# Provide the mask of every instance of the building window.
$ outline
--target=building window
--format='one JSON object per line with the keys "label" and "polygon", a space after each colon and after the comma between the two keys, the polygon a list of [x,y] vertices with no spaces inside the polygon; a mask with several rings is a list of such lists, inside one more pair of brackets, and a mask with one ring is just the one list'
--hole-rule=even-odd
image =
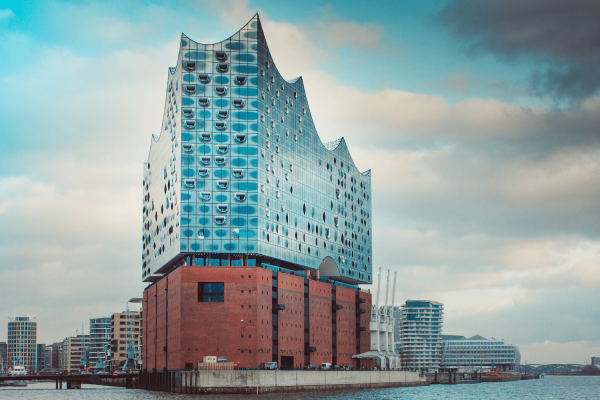
{"label": "building window", "polygon": [[224,302],[224,283],[206,282],[198,282],[198,302]]}

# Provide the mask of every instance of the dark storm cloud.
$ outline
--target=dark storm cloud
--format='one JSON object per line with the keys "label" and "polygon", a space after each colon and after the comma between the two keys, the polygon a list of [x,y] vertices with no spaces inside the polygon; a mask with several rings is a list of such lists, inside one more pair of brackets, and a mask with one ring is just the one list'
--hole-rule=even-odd
{"label": "dark storm cloud", "polygon": [[550,66],[542,67],[533,74],[531,81],[533,88],[541,94],[578,99],[594,95],[600,87],[600,74],[597,67],[600,61],[600,2],[587,0],[520,0],[516,1],[492,0],[488,1],[470,0],[456,0],[439,14],[439,20],[457,35],[470,40],[472,49],[487,50],[509,58],[522,56],[531,57],[544,64],[550,62]]}

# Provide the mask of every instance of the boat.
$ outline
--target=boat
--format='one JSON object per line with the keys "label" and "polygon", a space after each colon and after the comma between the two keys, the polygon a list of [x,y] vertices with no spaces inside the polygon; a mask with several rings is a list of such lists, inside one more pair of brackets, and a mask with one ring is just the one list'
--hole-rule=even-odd
{"label": "boat", "polygon": [[[22,366],[18,365],[16,365],[10,370],[8,375],[16,377],[17,376],[24,376],[28,375],[28,372],[26,368]],[[27,381],[23,380],[11,380],[3,382],[1,386],[6,387],[24,387],[28,385]]]}
{"label": "boat", "polygon": [[15,365],[9,373],[9,376],[24,376],[28,375],[28,372],[26,368],[22,366],[18,365],[16,367]]}

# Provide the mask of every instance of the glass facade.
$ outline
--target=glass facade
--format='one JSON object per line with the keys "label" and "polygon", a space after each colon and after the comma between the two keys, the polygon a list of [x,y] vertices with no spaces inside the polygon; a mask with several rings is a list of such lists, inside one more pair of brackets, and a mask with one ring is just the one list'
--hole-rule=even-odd
{"label": "glass facade", "polygon": [[203,283],[198,283],[198,302],[224,302],[224,282],[219,283],[211,282],[212,283],[205,282]]}
{"label": "glass facade", "polygon": [[521,353],[518,347],[507,343],[503,340],[491,339],[486,339],[482,337],[474,337],[468,339],[463,337],[459,339],[442,340],[442,355],[441,362],[444,367],[451,368],[457,368],[461,370],[478,369],[482,368],[487,369],[499,368],[502,371],[510,371],[520,364]]}
{"label": "glass facade", "polygon": [[177,66],[169,69],[164,113],[160,136],[153,136],[148,162],[144,166],[144,179],[142,280],[154,281],[178,265],[274,265],[295,270],[319,271],[320,275],[351,284],[372,283],[371,171],[360,172],[353,161],[343,138],[329,143],[322,143],[314,125],[301,77],[287,82],[279,74],[266,43],[258,15],[238,32],[223,42],[207,45],[198,43],[182,35]]}

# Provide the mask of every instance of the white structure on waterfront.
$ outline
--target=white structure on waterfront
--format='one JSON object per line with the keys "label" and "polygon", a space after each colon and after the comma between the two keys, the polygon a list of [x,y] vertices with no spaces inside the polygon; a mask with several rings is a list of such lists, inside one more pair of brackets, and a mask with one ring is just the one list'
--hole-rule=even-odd
{"label": "white structure on waterfront", "polygon": [[393,311],[394,307],[396,279],[396,271],[394,274],[394,278],[392,290],[392,298],[391,305],[388,306],[388,300],[390,277],[390,270],[388,270],[386,289],[385,302],[383,306],[379,306],[379,298],[381,278],[381,267],[379,273],[378,284],[375,302],[372,306],[371,315],[371,320],[369,325],[370,335],[370,351],[353,356],[353,358],[379,360],[379,366],[383,369],[395,369],[400,368],[400,360],[395,349],[394,332],[395,320]]}
{"label": "white structure on waterfront", "polygon": [[442,336],[442,354],[441,363],[444,368],[456,368],[460,370],[478,370],[480,369],[489,370],[497,368],[501,371],[511,371],[520,365],[520,361],[521,355],[518,346],[507,343],[503,340],[498,340],[493,338],[487,339],[478,335],[468,338],[461,336]]}
{"label": "white structure on waterfront", "polygon": [[100,318],[90,319],[89,334],[89,348],[88,346],[89,357],[88,361],[89,365],[92,369],[103,369],[107,367],[110,354],[112,333],[111,317],[104,317]]}
{"label": "white structure on waterfront", "polygon": [[443,319],[443,304],[438,302],[426,300],[407,300],[395,314],[400,316],[400,320],[397,326],[400,342],[397,346],[403,365],[421,371],[437,371],[440,365],[441,357],[441,338]]}
{"label": "white structure on waterfront", "polygon": [[24,366],[30,374],[34,374],[37,369],[37,315],[33,314],[28,314],[24,316],[15,316],[9,319],[8,326],[7,349],[8,369],[17,366]]}

